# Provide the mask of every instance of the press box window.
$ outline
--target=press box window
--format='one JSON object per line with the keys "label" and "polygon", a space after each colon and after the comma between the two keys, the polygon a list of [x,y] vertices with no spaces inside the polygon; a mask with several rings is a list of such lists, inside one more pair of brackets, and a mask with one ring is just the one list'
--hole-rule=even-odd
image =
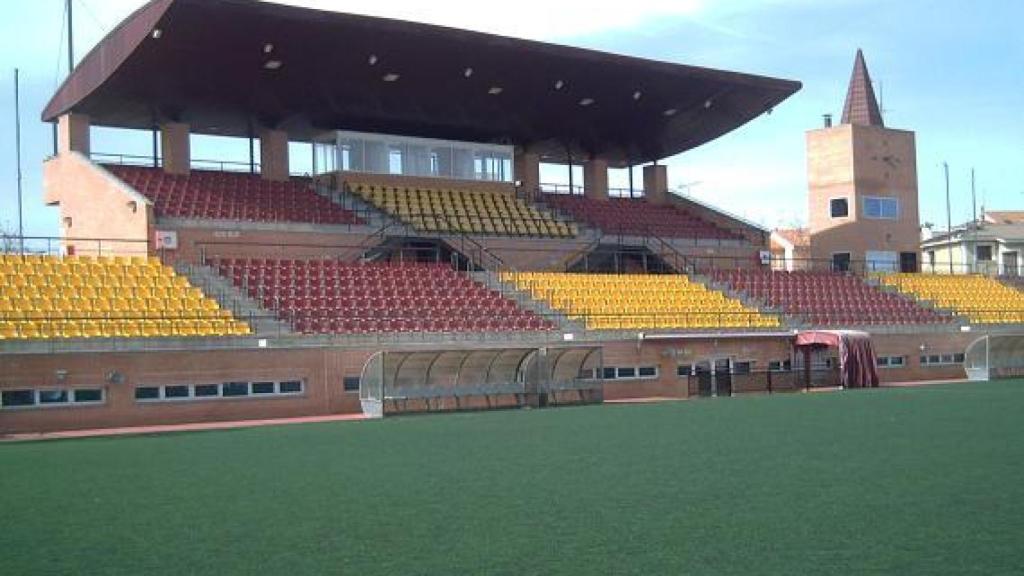
{"label": "press box window", "polygon": [[344,391],[349,392],[354,392],[359,391],[360,385],[360,377],[356,376],[350,376],[343,379],[343,387]]}
{"label": "press box window", "polygon": [[849,216],[849,211],[848,200],[845,198],[838,198],[830,200],[830,213],[832,218],[841,218]]}

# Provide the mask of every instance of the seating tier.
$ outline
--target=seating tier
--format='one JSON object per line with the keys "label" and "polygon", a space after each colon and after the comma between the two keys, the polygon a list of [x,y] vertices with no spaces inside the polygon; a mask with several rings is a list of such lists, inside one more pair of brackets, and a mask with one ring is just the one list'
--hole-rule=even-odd
{"label": "seating tier", "polygon": [[778,318],[762,314],[719,292],[711,290],[680,275],[536,273],[508,273],[503,276],[503,280],[515,283],[521,290],[529,291],[534,298],[542,299],[571,318],[584,321],[588,329],[687,329],[774,328],[781,325]]}
{"label": "seating tier", "polygon": [[674,204],[657,205],[643,199],[609,198],[605,200],[593,200],[577,195],[548,194],[543,197],[551,206],[571,214],[575,219],[600,229],[607,234],[616,234],[636,236],[657,236],[665,238],[676,238],[722,240],[743,240],[742,236],[720,227]]}
{"label": "seating tier", "polygon": [[157,216],[176,218],[228,220],[282,223],[286,222],[328,225],[358,224],[363,222],[353,212],[345,209],[313,191],[311,178],[292,178],[285,182],[272,182],[251,174],[194,170],[188,175],[171,175],[160,169],[134,166],[108,165],[106,169],[153,202]]}
{"label": "seating tier", "polygon": [[715,281],[726,284],[733,290],[741,292],[771,308],[781,309],[785,314],[799,317],[814,325],[830,327],[893,324],[934,324],[949,323],[952,319],[922,307],[907,299],[879,289],[852,275],[828,272],[761,270],[715,270],[711,275]]}
{"label": "seating tier", "polygon": [[422,188],[351,184],[349,190],[369,203],[420,231],[444,233],[491,234],[498,235],[567,238],[576,237],[577,229],[573,223],[557,219],[509,193],[441,188]]}
{"label": "seating tier", "polygon": [[1001,324],[1024,323],[1024,292],[1003,284],[992,278],[980,275],[939,275],[900,273],[882,275],[881,280],[884,284],[895,287],[902,292],[923,301],[930,301],[939,307],[948,309],[968,319],[973,323],[988,324]]}
{"label": "seating tier", "polygon": [[0,340],[67,338],[120,338],[245,335],[250,332],[248,325],[235,319],[230,311],[221,309],[217,303],[157,259],[136,258],[76,257],[61,258],[46,256],[0,255]]}
{"label": "seating tier", "polygon": [[343,334],[425,332],[441,333],[464,332],[544,331],[556,329],[555,324],[529,311],[520,309],[513,301],[445,265],[429,264],[346,263],[329,260],[226,259],[212,263],[222,275],[302,333]]}

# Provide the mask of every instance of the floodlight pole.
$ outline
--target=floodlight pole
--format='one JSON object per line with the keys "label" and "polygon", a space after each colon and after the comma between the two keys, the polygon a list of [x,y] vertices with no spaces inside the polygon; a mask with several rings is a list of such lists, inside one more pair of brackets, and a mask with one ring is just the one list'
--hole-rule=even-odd
{"label": "floodlight pole", "polygon": [[953,233],[951,221],[951,204],[950,197],[949,174],[949,169],[948,162],[943,161],[943,165],[945,178],[946,204],[947,210],[947,229],[949,248],[949,271],[952,276],[954,274],[953,257],[953,249],[952,245],[953,241]]}
{"label": "floodlight pole", "polygon": [[19,250],[22,254],[24,251],[23,207],[23,184],[21,154],[21,134],[20,111],[20,100],[19,69],[15,67],[14,74],[15,108],[15,142],[17,186],[18,226]]}
{"label": "floodlight pole", "polygon": [[[971,173],[971,184],[972,206],[972,234],[973,238],[972,247],[975,252],[975,256],[976,258],[977,242],[977,235],[978,225],[976,205],[975,176],[975,170],[972,166]],[[998,268],[998,261],[997,266]]]}

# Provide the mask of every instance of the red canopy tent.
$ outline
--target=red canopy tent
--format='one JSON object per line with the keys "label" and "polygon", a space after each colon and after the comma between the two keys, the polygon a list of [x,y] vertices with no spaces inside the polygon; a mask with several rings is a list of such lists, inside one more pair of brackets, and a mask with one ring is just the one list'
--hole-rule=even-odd
{"label": "red canopy tent", "polygon": [[805,375],[810,382],[811,360],[811,351],[816,348],[831,347],[838,347],[840,363],[840,383],[845,388],[877,387],[879,383],[876,357],[869,334],[865,332],[841,330],[830,330],[826,331],[810,331],[798,333],[795,342],[796,349],[803,351]]}

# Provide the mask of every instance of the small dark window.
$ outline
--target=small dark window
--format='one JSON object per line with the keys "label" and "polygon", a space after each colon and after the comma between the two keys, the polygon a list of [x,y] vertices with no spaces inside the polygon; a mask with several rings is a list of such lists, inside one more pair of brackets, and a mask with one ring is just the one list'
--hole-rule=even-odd
{"label": "small dark window", "polygon": [[956,353],[958,354],[954,354],[954,361],[957,363],[963,363],[965,360],[965,354],[963,353]]}
{"label": "small dark window", "polygon": [[733,362],[733,373],[738,375],[749,374],[751,371],[751,361],[742,361],[740,362]]}
{"label": "small dark window", "polygon": [[652,366],[648,367],[638,367],[638,376],[642,378],[653,378],[657,377],[657,368]]}
{"label": "small dark window", "polygon": [[294,394],[301,393],[303,389],[303,385],[301,381],[284,381],[279,383],[279,389],[281,394]]}
{"label": "small dark window", "polygon": [[941,357],[938,355],[930,355],[928,358],[928,362],[932,364],[937,364],[941,362]]}
{"label": "small dark window", "polygon": [[154,400],[160,398],[160,387],[137,387],[135,390],[135,400]]}
{"label": "small dark window", "polygon": [[164,398],[173,398],[177,399],[182,398],[188,398],[190,395],[188,385],[175,385],[171,386],[166,386],[164,390]]}
{"label": "small dark window", "polygon": [[69,402],[69,394],[67,390],[43,390],[39,392],[39,404],[64,404]]}
{"label": "small dark window", "polygon": [[889,361],[889,365],[893,367],[900,367],[904,366],[905,362],[904,357],[900,356],[890,357]]}
{"label": "small dark window", "polygon": [[850,253],[835,253],[832,257],[832,267],[834,272],[848,272],[850,269],[851,257]]}
{"label": "small dark window", "polygon": [[0,393],[0,404],[4,407],[12,407],[31,406],[35,405],[35,392],[32,390],[13,390]]}
{"label": "small dark window", "polygon": [[679,365],[677,368],[677,376],[682,377],[686,377],[692,375],[692,369],[691,365]]}
{"label": "small dark window", "polygon": [[347,392],[351,392],[358,391],[360,387],[360,377],[354,376],[348,376],[343,379],[343,389]]}
{"label": "small dark window", "polygon": [[849,213],[848,200],[845,198],[838,198],[830,200],[830,212],[832,218],[837,218],[848,217]]}
{"label": "small dark window", "polygon": [[103,393],[102,389],[76,389],[74,392],[74,402],[79,403],[97,403],[103,401]]}
{"label": "small dark window", "polygon": [[252,394],[256,395],[260,395],[275,394],[275,386],[274,382],[253,382],[252,385]]}
{"label": "small dark window", "polygon": [[614,367],[603,367],[603,379],[608,380],[612,380],[616,379],[617,369]]}
{"label": "small dark window", "polygon": [[219,394],[219,386],[214,384],[208,384],[206,385],[196,385],[194,389],[194,393],[195,397],[217,397]]}
{"label": "small dark window", "polygon": [[992,246],[981,245],[976,247],[976,260],[983,262],[989,262],[993,260],[992,253]]}
{"label": "small dark window", "polygon": [[249,395],[249,382],[227,382],[222,385],[222,396],[227,397],[240,397]]}
{"label": "small dark window", "polygon": [[624,378],[632,378],[636,377],[636,368],[632,367],[623,367],[618,369],[617,377],[621,379]]}

